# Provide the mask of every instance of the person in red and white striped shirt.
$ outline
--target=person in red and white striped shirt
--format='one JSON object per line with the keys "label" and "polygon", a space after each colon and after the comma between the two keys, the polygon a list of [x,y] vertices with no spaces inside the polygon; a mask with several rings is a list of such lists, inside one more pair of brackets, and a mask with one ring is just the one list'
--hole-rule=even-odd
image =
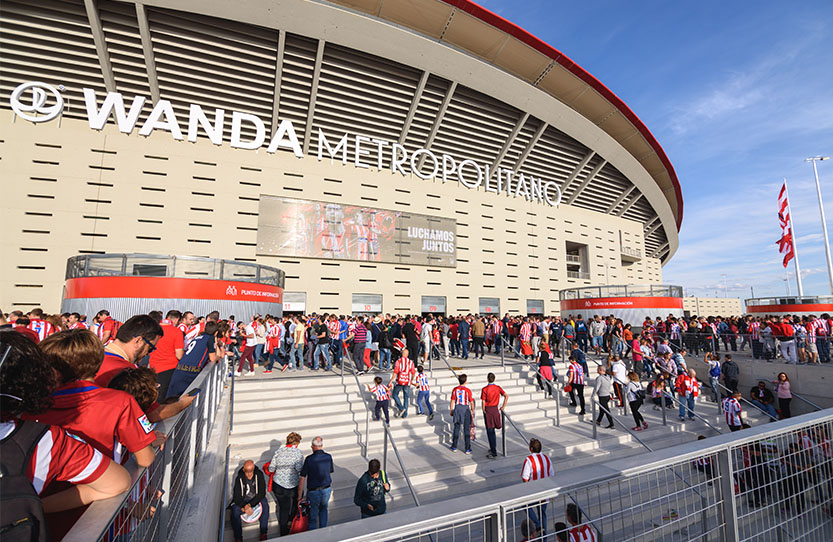
{"label": "person in red and white striped shirt", "polygon": [[760,322],[753,319],[747,326],[747,332],[749,332],[752,348],[753,359],[761,359],[763,356],[763,344],[760,339]]}
{"label": "person in red and white striped shirt", "polygon": [[[522,467],[521,478],[523,483],[539,480],[546,478],[555,477],[555,472],[551,460],[547,455],[542,453],[542,446],[540,441],[535,438],[530,439],[529,448],[530,454],[525,459]],[[527,511],[530,520],[534,523],[536,530],[541,531],[546,535],[547,517],[546,519],[547,501],[544,500],[530,506]]]}
{"label": "person in red and white striped shirt", "polygon": [[[397,417],[407,418],[411,387],[416,371],[413,361],[408,358],[409,352],[407,348],[402,348],[401,355],[394,366],[394,370],[391,379],[390,384],[395,384],[393,388],[393,398],[398,411],[393,414]],[[401,393],[404,397],[404,402],[399,398]]]}
{"label": "person in red and white striped shirt", "polygon": [[572,527],[568,530],[569,538],[569,542],[597,542],[597,536],[595,531],[590,525],[581,523],[582,516],[581,511],[575,503],[569,503],[566,508],[566,518]]}
{"label": "person in red and white striped shirt", "polygon": [[81,315],[76,312],[75,313],[71,313],[67,319],[68,329],[88,329],[86,323],[81,320]]}
{"label": "person in red and white striped shirt", "polygon": [[374,386],[367,385],[370,391],[376,399],[374,410],[374,421],[378,421],[380,419],[381,411],[384,411],[385,419],[385,423],[389,425],[389,414],[390,394],[391,386],[385,386],[383,383],[383,379],[379,376],[374,377]]}
{"label": "person in red and white striped shirt", "polygon": [[29,312],[28,315],[30,321],[27,328],[35,332],[38,336],[38,341],[42,341],[50,335],[59,331],[53,324],[43,319],[44,314],[41,308],[36,308]]}
{"label": "person in red and white striped shirt", "polygon": [[454,425],[453,430],[452,443],[450,449],[456,452],[461,428],[464,434],[465,454],[471,455],[471,435],[472,413],[475,406],[475,401],[471,390],[465,386],[467,379],[467,375],[463,374],[458,377],[459,385],[452,390],[450,408]]}
{"label": "person in red and white striped shirt", "polygon": [[741,417],[742,411],[742,407],[740,403],[740,399],[742,395],[740,391],[735,391],[732,395],[723,400],[722,405],[727,425],[732,432],[742,429],[743,422]]}

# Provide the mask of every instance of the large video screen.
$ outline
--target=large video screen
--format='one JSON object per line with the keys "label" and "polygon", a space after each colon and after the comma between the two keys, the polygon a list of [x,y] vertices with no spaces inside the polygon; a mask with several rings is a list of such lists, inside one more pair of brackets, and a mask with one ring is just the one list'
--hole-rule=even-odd
{"label": "large video screen", "polygon": [[256,254],[423,265],[452,267],[456,265],[456,220],[391,210],[264,195],[260,197]]}

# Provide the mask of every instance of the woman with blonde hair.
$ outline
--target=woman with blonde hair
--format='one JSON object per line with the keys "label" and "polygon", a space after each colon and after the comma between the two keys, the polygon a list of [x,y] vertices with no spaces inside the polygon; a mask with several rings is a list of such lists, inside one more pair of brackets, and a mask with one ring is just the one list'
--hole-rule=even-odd
{"label": "woman with blonde hair", "polygon": [[287,435],[285,444],[276,451],[267,467],[268,471],[271,475],[272,491],[276,501],[278,522],[281,536],[285,536],[289,534],[291,522],[295,515],[298,507],[297,490],[300,479],[300,474],[304,460],[303,453],[297,448],[303,437],[296,432],[292,432]]}

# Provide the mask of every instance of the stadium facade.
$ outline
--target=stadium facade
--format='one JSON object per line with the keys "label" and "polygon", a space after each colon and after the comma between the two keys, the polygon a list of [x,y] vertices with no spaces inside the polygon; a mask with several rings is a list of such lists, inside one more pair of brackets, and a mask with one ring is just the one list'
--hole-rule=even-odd
{"label": "stadium facade", "polygon": [[683,211],[681,188],[668,158],[649,130],[615,94],[560,52],[498,16],[466,0],[385,0],[204,2],[193,0],[108,1],[8,0],[0,4],[0,132],[0,168],[4,180],[2,249],[0,301],[5,310],[38,306],[57,311],[69,258],[82,254],[131,253],[191,256],[259,263],[285,271],[284,311],[558,313],[560,290],[610,284],[661,284],[662,266],[675,254]]}

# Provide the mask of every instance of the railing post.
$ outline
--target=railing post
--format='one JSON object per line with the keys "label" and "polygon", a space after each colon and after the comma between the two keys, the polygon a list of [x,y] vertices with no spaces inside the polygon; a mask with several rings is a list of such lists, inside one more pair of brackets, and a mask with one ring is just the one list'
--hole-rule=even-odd
{"label": "railing post", "polygon": [[734,468],[731,447],[727,446],[724,450],[719,451],[716,455],[720,488],[720,493],[723,499],[723,520],[725,525],[723,542],[736,542],[739,540],[737,504],[735,497],[734,486]]}
{"label": "railing post", "polygon": [[191,417],[187,424],[190,426],[188,448],[189,452],[186,458],[186,464],[185,468],[187,469],[186,482],[187,493],[190,495],[194,485],[195,461],[198,430],[198,422],[199,418],[203,413],[203,406],[204,398],[199,396],[203,393],[199,393],[196,399],[196,405],[192,405],[188,410],[188,415]]}
{"label": "railing post", "polygon": [[595,398],[591,394],[591,409],[592,417],[591,422],[593,434],[593,439],[597,441],[597,424],[595,423],[597,419],[596,402]]}
{"label": "railing post", "polygon": [[234,402],[235,380],[235,371],[232,367],[231,374],[230,399],[229,416],[229,431],[230,435],[233,431],[234,413]]}
{"label": "railing post", "polygon": [[387,472],[387,466],[388,444],[388,429],[383,427],[384,431],[384,435],[383,458],[383,469]]}
{"label": "railing post", "polygon": [[172,464],[173,450],[180,435],[178,431],[170,431],[164,447],[162,491],[164,496],[162,503],[157,512],[159,516],[159,522],[157,532],[157,538],[160,542],[169,540],[169,534],[170,512],[173,496],[171,491],[172,481]]}
{"label": "railing post", "polygon": [[501,363],[501,367],[505,367],[505,363],[504,350],[503,346],[502,341],[500,341],[501,343],[499,349],[500,349]]}
{"label": "railing post", "polygon": [[560,428],[560,414],[561,394],[561,390],[558,386],[558,382],[554,378],[553,383],[554,390],[553,397],[555,399],[556,407],[556,426]]}
{"label": "railing post", "polygon": [[667,426],[666,400],[665,395],[664,389],[660,396],[660,408],[662,412],[662,420],[663,426]]}
{"label": "railing post", "polygon": [[505,423],[506,425],[505,413],[501,411],[502,424],[501,425],[501,439],[503,454],[504,458],[506,455],[506,446]]}

